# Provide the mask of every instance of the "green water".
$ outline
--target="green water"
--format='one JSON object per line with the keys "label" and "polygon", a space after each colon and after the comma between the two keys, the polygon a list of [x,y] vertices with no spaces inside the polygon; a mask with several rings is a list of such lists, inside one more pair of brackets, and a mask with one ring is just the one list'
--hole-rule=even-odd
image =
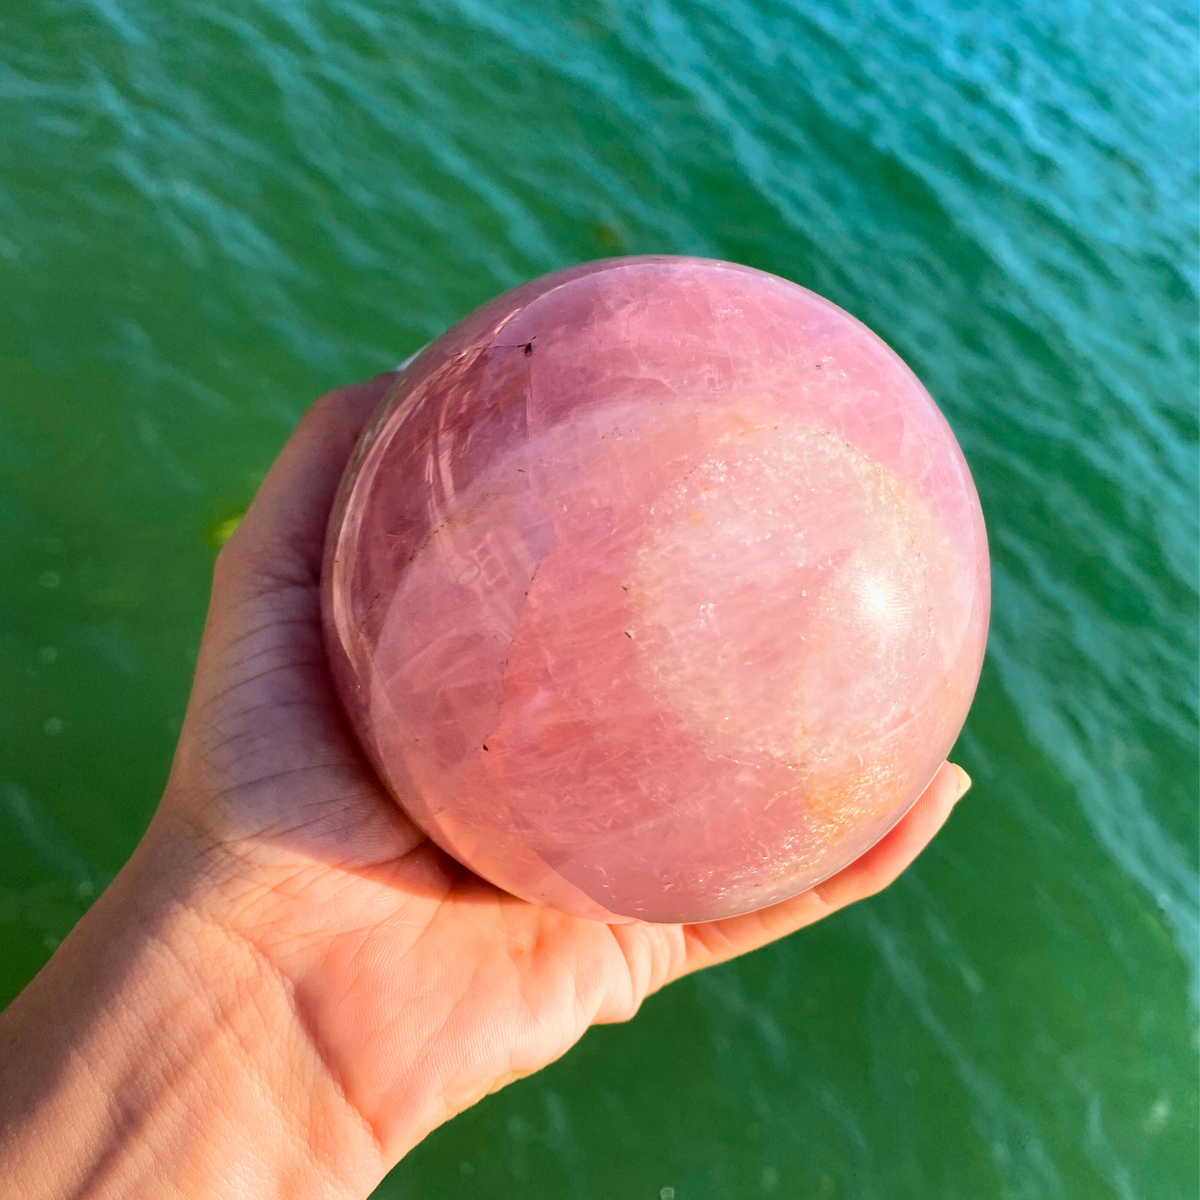
{"label": "green water", "polygon": [[815,287],[874,327],[911,363],[947,412],[974,470],[991,530],[995,595],[989,660],[958,754],[977,785],[924,859],[886,894],[742,962],[677,985],[649,1002],[635,1024],[593,1031],[563,1062],[483,1103],[431,1137],[382,1186],[383,1197],[660,1198],[1189,1198],[1197,1189],[1197,31],[1192,5],[1148,0],[599,1],[444,0],[9,0],[0,13],[0,1000],[15,995],[126,857],[157,802],[184,708],[219,526],[238,513],[311,396],[394,364],[496,291],[570,262],[620,253],[677,252],[740,260]]}

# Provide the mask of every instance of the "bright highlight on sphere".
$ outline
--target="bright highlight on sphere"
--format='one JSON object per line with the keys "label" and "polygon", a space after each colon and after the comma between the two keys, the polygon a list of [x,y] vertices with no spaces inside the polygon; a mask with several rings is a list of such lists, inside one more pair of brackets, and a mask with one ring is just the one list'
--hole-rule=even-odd
{"label": "bright highlight on sphere", "polygon": [[969,709],[984,653],[990,600],[986,535],[976,492],[953,433],[916,377],[878,337],[830,302],[792,283],[743,266],[682,257],[604,260],[559,272],[507,292],[464,319],[425,350],[391,388],[346,473],[330,528],[323,583],[326,638],[336,685],[356,735],[386,785],[412,819],[451,856],[511,894],[583,917],[664,922],[707,920],[756,909],[806,889],[850,863],[887,832],[919,796],[951,748]]}

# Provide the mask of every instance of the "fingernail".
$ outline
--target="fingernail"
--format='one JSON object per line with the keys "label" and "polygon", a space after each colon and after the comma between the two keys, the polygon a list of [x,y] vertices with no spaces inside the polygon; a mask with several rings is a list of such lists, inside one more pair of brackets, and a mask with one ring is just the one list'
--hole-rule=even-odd
{"label": "fingernail", "polygon": [[968,791],[972,784],[972,780],[965,770],[956,764],[952,764],[958,778],[958,788],[955,800],[956,802]]}

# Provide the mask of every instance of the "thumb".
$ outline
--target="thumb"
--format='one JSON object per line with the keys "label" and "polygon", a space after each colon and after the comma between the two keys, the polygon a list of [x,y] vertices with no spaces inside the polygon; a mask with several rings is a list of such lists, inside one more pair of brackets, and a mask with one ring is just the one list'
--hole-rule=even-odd
{"label": "thumb", "polygon": [[340,480],[355,445],[375,409],[398,376],[396,372],[385,372],[363,383],[343,387],[328,393],[310,407],[272,466],[241,523],[217,558],[222,588],[228,587],[242,601],[287,588],[311,586],[319,583],[326,526]]}
{"label": "thumb", "polygon": [[[272,466],[239,527],[218,556],[210,603],[189,705],[171,775],[180,795],[225,796],[223,808],[206,803],[202,822],[213,837],[269,829],[296,818],[302,796],[311,797],[310,809],[336,822],[347,811],[346,798],[359,798],[373,787],[373,779],[344,724],[331,686],[321,633],[319,589],[325,532],[338,484],[363,429],[396,376],[392,371],[364,383],[335,390],[312,405]],[[305,772],[306,788],[286,790],[282,808],[271,781],[297,778]]]}

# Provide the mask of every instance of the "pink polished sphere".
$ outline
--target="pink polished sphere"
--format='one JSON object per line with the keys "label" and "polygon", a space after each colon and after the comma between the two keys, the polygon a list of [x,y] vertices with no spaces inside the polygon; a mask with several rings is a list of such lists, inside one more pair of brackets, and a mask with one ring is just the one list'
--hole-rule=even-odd
{"label": "pink polished sphere", "polygon": [[382,779],[411,818],[453,857],[509,893],[586,918],[697,922],[756,909],[806,889],[853,861],[892,827],[931,780],[963,725],[982,665],[989,610],[989,559],[978,497],[953,433],[916,377],[878,337],[829,301],[777,277],[735,264],[649,256],[585,264],[520,286],[475,311],[426,349],[390,390],[347,471],[331,523],[323,581],[326,638],[336,685],[355,732]]}

